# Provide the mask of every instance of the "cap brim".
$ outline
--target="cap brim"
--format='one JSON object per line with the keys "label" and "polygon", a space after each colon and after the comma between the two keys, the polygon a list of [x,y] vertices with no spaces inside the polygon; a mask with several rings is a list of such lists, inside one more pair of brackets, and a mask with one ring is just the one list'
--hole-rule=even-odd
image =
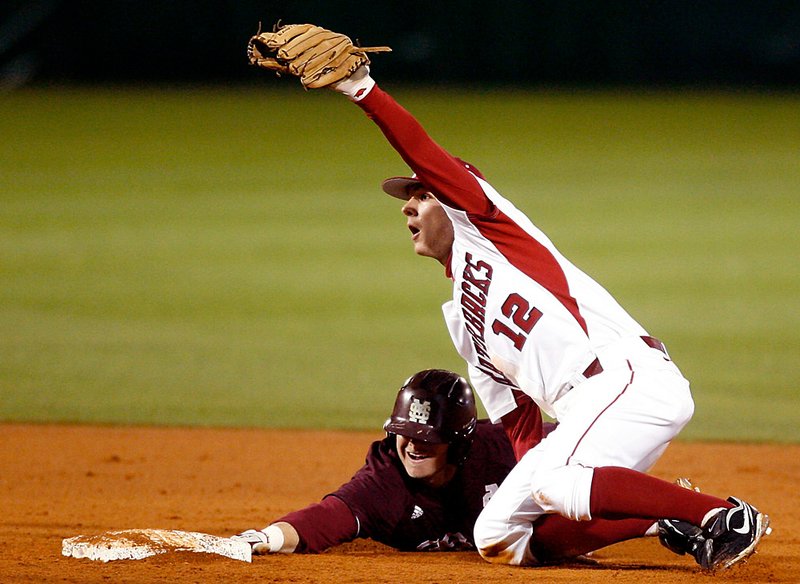
{"label": "cap brim", "polygon": [[402,200],[408,200],[411,198],[410,187],[423,184],[419,180],[413,177],[391,177],[383,181],[381,185],[383,191],[389,195]]}

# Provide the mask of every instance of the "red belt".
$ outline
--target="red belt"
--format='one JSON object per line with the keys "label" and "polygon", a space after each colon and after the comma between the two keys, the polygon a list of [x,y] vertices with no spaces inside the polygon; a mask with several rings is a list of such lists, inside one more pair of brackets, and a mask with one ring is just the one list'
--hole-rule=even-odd
{"label": "red belt", "polygon": [[653,337],[647,336],[642,336],[641,338],[648,346],[652,348],[661,351],[669,359],[669,355],[663,342]]}
{"label": "red belt", "polygon": [[[669,357],[666,348],[663,342],[653,337],[647,336],[640,337],[645,344],[652,348],[661,351],[668,359]],[[595,358],[589,365],[583,373],[583,377],[587,379],[603,372],[603,368],[598,358]]]}
{"label": "red belt", "polygon": [[603,372],[603,368],[598,358],[595,358],[586,369],[583,373],[583,377],[587,379],[596,375]]}

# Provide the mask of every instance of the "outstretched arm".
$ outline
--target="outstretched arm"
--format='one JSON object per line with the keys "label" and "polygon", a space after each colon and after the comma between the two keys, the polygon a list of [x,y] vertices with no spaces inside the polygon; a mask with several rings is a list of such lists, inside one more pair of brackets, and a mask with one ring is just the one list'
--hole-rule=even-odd
{"label": "outstretched arm", "polygon": [[358,525],[354,516],[349,507],[339,497],[329,496],[318,503],[288,514],[261,530],[250,529],[233,537],[237,539],[242,539],[251,544],[254,554],[276,553],[316,553],[337,545],[351,541],[357,537]]}
{"label": "outstretched arm", "polygon": [[490,215],[495,208],[485,195],[477,178],[461,161],[450,154],[431,139],[416,119],[390,96],[379,88],[369,74],[369,59],[366,53],[391,51],[388,47],[356,47],[349,37],[311,24],[277,26],[272,32],[260,32],[251,38],[248,44],[248,59],[251,64],[284,75],[297,76],[307,89],[329,87],[347,95],[361,106],[367,114],[380,128],[390,143],[416,174],[422,183],[445,204],[475,214]]}
{"label": "outstretched arm", "polygon": [[474,175],[466,167],[464,163],[449,153],[431,138],[415,117],[378,86],[369,74],[369,68],[363,65],[351,78],[331,87],[355,101],[378,126],[392,146],[415,173],[422,183],[433,192],[438,199],[449,206],[478,214],[490,214],[493,208]]}

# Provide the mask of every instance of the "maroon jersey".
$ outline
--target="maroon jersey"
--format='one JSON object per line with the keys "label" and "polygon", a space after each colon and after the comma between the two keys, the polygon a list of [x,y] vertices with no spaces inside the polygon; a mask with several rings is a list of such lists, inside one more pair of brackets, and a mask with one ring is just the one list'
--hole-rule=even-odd
{"label": "maroon jersey", "polygon": [[396,452],[394,436],[371,444],[364,466],[346,483],[319,503],[289,514],[280,520],[293,524],[300,537],[300,545],[297,551],[314,552],[360,537],[369,538],[400,550],[410,551],[473,550],[473,526],[485,504],[516,463],[513,450],[501,425],[482,420],[477,425],[472,446],[466,460],[452,480],[442,488],[432,488],[422,481],[408,477]]}

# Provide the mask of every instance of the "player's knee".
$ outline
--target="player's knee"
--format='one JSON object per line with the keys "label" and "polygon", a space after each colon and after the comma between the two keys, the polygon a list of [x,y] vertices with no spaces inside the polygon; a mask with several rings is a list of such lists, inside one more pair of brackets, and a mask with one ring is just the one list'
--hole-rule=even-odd
{"label": "player's knee", "polygon": [[514,565],[520,565],[523,561],[523,556],[520,552],[520,545],[527,547],[530,536],[530,529],[525,530],[511,521],[504,521],[490,516],[485,513],[481,513],[476,521],[474,529],[474,539],[477,550],[482,558],[491,563]]}
{"label": "player's knee", "polygon": [[494,524],[498,523],[494,519],[487,516],[486,513],[481,513],[478,517],[475,524],[473,533],[474,537],[475,545],[481,557],[488,561],[493,562],[501,563],[502,555],[499,544],[500,540],[498,534],[502,532],[503,528]]}
{"label": "player's knee", "polygon": [[587,520],[591,518],[590,511],[590,498],[593,469],[577,465],[571,465],[534,473],[531,483],[531,493],[534,500],[546,513],[557,513],[569,519],[576,520]]}

